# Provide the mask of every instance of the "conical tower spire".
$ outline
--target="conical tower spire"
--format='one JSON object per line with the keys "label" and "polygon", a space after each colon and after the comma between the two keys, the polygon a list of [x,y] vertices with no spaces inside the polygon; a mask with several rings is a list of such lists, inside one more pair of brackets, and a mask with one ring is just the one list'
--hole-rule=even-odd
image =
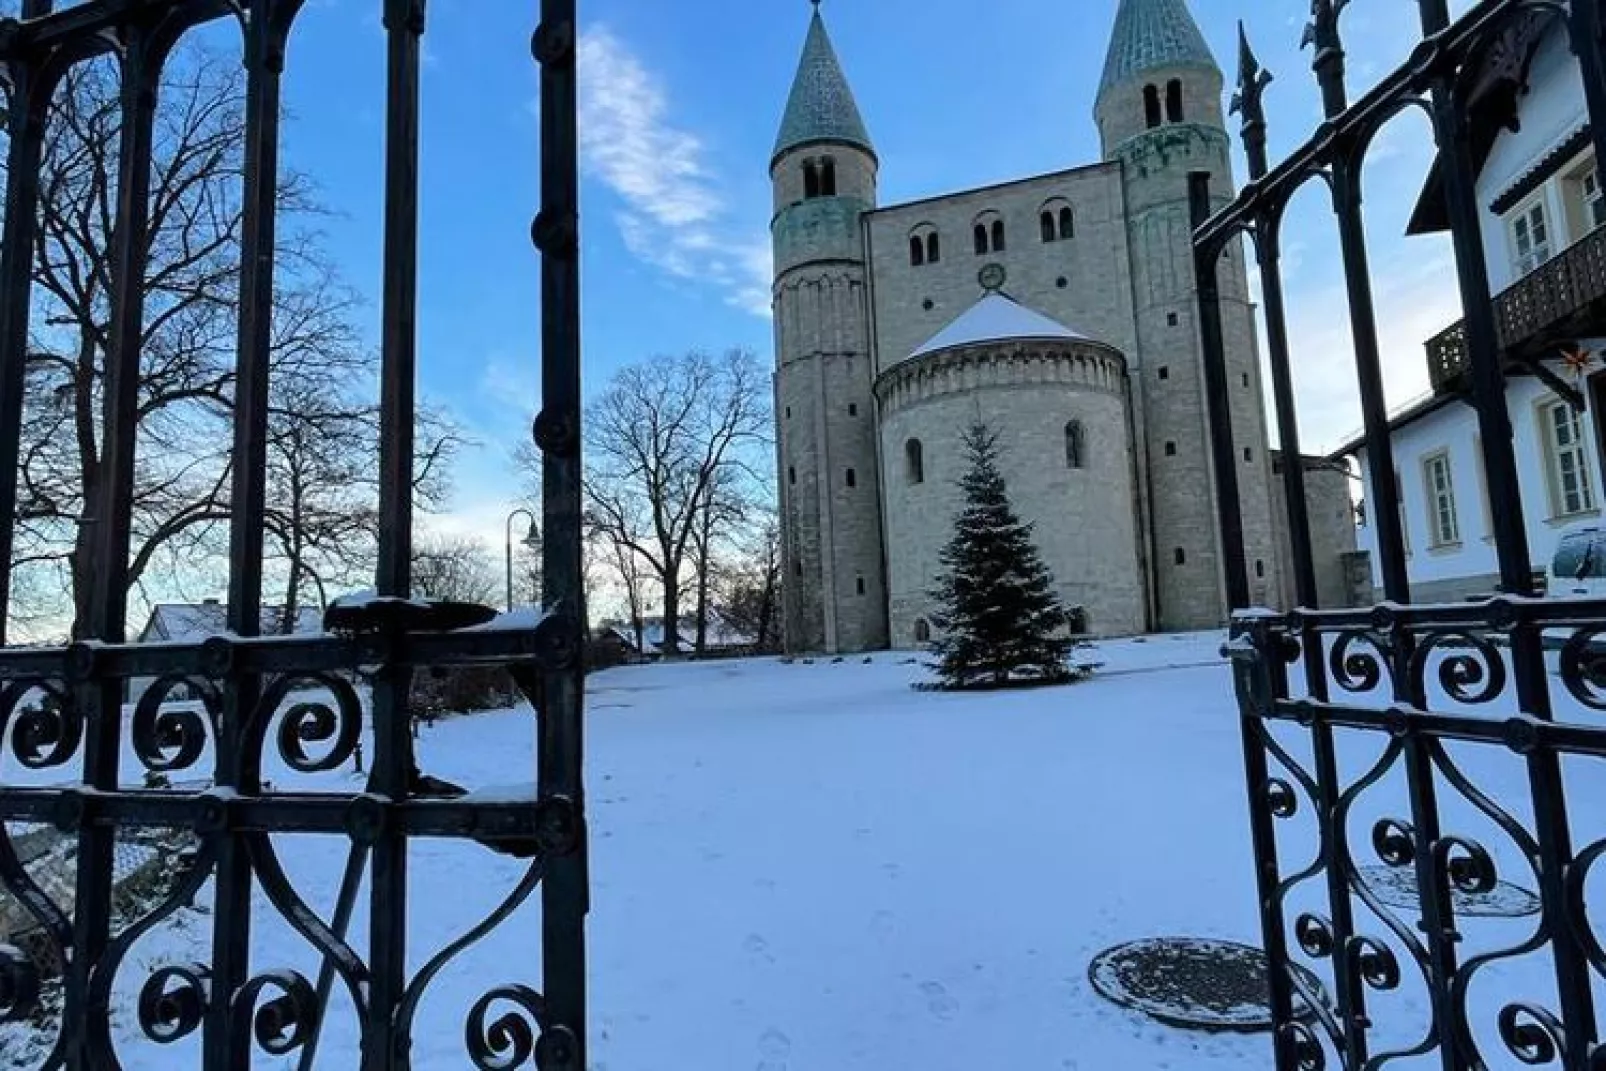
{"label": "conical tower spire", "polygon": [[1220,70],[1185,0],[1120,0],[1099,91],[1100,95],[1150,70],[1192,66]]}
{"label": "conical tower spire", "polygon": [[772,156],[773,161],[789,150],[814,142],[832,142],[853,145],[875,155],[870,138],[825,26],[816,1],[808,34]]}

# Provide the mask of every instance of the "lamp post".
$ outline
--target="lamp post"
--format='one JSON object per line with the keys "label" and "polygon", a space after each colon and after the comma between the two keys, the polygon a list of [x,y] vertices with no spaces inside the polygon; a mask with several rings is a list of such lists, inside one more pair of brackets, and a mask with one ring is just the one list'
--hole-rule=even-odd
{"label": "lamp post", "polygon": [[525,547],[533,549],[539,545],[540,535],[538,523],[535,517],[528,509],[518,508],[508,515],[505,525],[506,569],[506,604],[508,612],[512,611],[514,602],[513,579],[513,564],[514,548],[512,528],[513,521],[521,515],[529,519],[529,528],[521,542]]}

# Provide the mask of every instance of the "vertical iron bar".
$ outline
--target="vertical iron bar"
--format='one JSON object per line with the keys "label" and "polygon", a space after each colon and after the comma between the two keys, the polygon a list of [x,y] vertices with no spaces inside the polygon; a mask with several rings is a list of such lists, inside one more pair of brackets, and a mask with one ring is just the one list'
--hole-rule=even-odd
{"label": "vertical iron bar", "polygon": [[[7,157],[6,208],[3,237],[0,241],[0,647],[7,643],[19,475],[20,443],[25,394],[33,251],[38,225],[40,173],[46,114],[51,86],[40,80],[37,59],[14,68],[10,138]],[[49,5],[36,3],[24,8],[24,15],[42,13]]]}
{"label": "vertical iron bar", "polygon": [[1300,439],[1288,340],[1285,302],[1280,266],[1280,232],[1283,215],[1280,207],[1260,217],[1255,235],[1265,317],[1268,352],[1283,469],[1284,490],[1298,606],[1318,609],[1320,600],[1315,572]]}
{"label": "vertical iron bar", "polygon": [[[1290,357],[1280,259],[1280,231],[1284,216],[1280,205],[1260,218],[1256,233],[1274,398],[1284,469],[1284,484],[1298,604],[1302,607],[1320,607],[1314,566]],[[1340,793],[1334,736],[1330,725],[1321,722],[1311,729],[1319,796],[1317,802],[1335,949],[1345,949],[1355,931],[1352,900],[1349,893],[1347,840],[1336,816]],[[1368,1049],[1365,1028],[1353,1013],[1362,1006],[1361,982],[1356,974],[1345,969],[1341,953],[1332,957],[1339,1021],[1344,1024],[1343,1053],[1347,1069],[1363,1067]],[[1306,629],[1300,641],[1308,693],[1317,703],[1329,700],[1322,636],[1313,629]]]}
{"label": "vertical iron bar", "polygon": [[[1476,198],[1476,174],[1467,139],[1468,112],[1455,90],[1454,71],[1441,71],[1432,82],[1433,114],[1446,209],[1454,246],[1471,370],[1473,402],[1477,412],[1503,591],[1518,596],[1532,595],[1532,569],[1487,265],[1481,234],[1481,211]],[[1559,754],[1550,748],[1531,750],[1526,759],[1541,858],[1540,879],[1546,924],[1553,937],[1552,948],[1568,1059],[1581,1067],[1597,1036],[1590,969],[1584,951],[1573,939],[1565,915],[1565,878],[1574,856]],[[1548,721],[1553,714],[1541,634],[1530,622],[1521,621],[1511,631],[1512,678],[1521,711]],[[1587,12],[1574,7],[1572,28],[1593,23],[1597,32],[1574,41],[1592,114],[1606,121],[1606,107],[1597,113],[1594,105],[1606,103],[1606,67],[1602,67],[1598,20],[1592,1]],[[1424,35],[1435,35],[1450,24],[1446,0],[1418,0]],[[1599,145],[1606,134],[1597,124],[1592,134]]]}
{"label": "vertical iron bar", "polygon": [[[247,9],[243,47],[247,75],[242,213],[241,265],[232,467],[228,625],[237,636],[256,636],[261,632],[268,398],[275,261],[280,92],[283,57],[275,0],[254,0]],[[252,877],[246,843],[236,836],[222,836],[217,849],[211,987],[203,1043],[206,1066],[217,1071],[243,1071],[249,1064],[249,1045],[231,1029],[230,999],[250,975]],[[245,756],[245,728],[261,697],[259,677],[232,673],[225,682],[225,700],[219,735],[216,785],[255,793],[260,787],[255,764]]]}
{"label": "vertical iron bar", "polygon": [[[1249,585],[1238,484],[1231,407],[1222,331],[1217,266],[1220,249],[1215,245],[1193,249],[1200,321],[1207,408],[1211,430],[1211,443],[1222,566],[1229,609],[1234,611],[1249,607]],[[1199,228],[1210,216],[1209,173],[1195,171],[1187,175],[1192,228]]]}
{"label": "vertical iron bar", "polygon": [[542,930],[544,991],[552,1025],[569,1033],[575,1050],[563,1066],[587,1066],[585,925],[589,904],[583,777],[583,732],[585,615],[581,531],[581,365],[576,23],[576,0],[540,0],[541,20],[531,48],[540,66],[541,208],[533,229],[542,265],[542,406],[535,437],[543,452],[543,600],[548,610],[567,614],[572,656],[567,666],[546,676],[538,712],[540,727],[538,774],[541,797],[566,796],[575,808],[578,843],[573,851],[552,859],[543,886]]}
{"label": "vertical iron bar", "polygon": [[[425,0],[385,0],[384,21],[388,41],[385,218],[382,353],[380,532],[377,586],[380,595],[407,598],[411,593],[412,504],[415,407],[420,43],[425,21]],[[406,989],[407,837],[389,821],[373,840],[370,891],[370,1007],[364,1031],[362,1071],[400,1071],[411,1065],[405,1038],[396,1032],[393,1014]],[[368,790],[399,803],[407,797],[407,776],[412,765],[411,740],[407,728],[411,672],[393,664],[393,653],[387,649],[373,688],[374,759]]]}
{"label": "vertical iron bar", "polygon": [[425,20],[425,0],[385,0],[384,22],[388,39],[382,351],[383,355],[380,514],[380,537],[377,588],[381,595],[407,597],[411,592],[411,567],[415,417],[419,99],[420,42]]}
{"label": "vertical iron bar", "polygon": [[1277,1071],[1298,1071],[1300,1063],[1286,1030],[1293,1022],[1293,992],[1287,968],[1289,961],[1285,920],[1279,889],[1280,882],[1274,818],[1266,798],[1269,784],[1268,753],[1259,735],[1267,730],[1260,715],[1276,699],[1286,695],[1286,673],[1278,663],[1274,637],[1259,635],[1255,641],[1258,657],[1251,663],[1238,659],[1233,660],[1236,694],[1239,702],[1241,738],[1248,798],[1248,809],[1263,946],[1268,962],[1268,999],[1272,1022],[1274,1059]]}
{"label": "vertical iron bar", "polygon": [[[101,483],[96,501],[85,504],[95,515],[94,566],[87,636],[108,643],[124,642],[144,316],[144,298],[153,130],[162,52],[149,25],[137,19],[124,26],[120,43],[120,120],[116,212],[109,255],[111,263],[110,336],[106,351]],[[101,1067],[107,1057],[95,1047],[106,1042],[106,1033],[98,1028],[111,1009],[89,1006],[90,980],[109,939],[116,827],[85,823],[80,828],[73,918],[74,935],[64,1014],[68,1023],[98,1024],[96,1029],[78,1029],[67,1065],[77,1071]],[[91,710],[86,733],[83,779],[90,791],[116,791],[119,781],[122,693],[120,680],[101,673],[77,690]]]}
{"label": "vertical iron bar", "polygon": [[1365,427],[1365,444],[1373,501],[1371,521],[1376,527],[1385,599],[1403,603],[1411,601],[1385,391],[1382,376],[1375,311],[1363,220],[1359,162],[1344,151],[1333,163],[1331,180],[1346,284],[1358,382]]}

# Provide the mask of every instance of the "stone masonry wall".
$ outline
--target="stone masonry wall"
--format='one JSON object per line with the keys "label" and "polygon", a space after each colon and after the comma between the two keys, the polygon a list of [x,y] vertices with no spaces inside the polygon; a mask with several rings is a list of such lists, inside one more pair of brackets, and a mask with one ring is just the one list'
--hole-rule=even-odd
{"label": "stone masonry wall", "polygon": [[[1160,628],[1165,629],[1214,628],[1226,619],[1225,591],[1196,299],[1187,177],[1190,171],[1210,172],[1215,203],[1224,204],[1234,191],[1227,135],[1220,125],[1220,76],[1199,67],[1152,72],[1147,80],[1162,84],[1173,76],[1184,80],[1189,121],[1144,128],[1140,84],[1114,88],[1099,102],[1098,117],[1107,153],[1123,167],[1138,345],[1138,391],[1148,475]],[[1218,267],[1234,443],[1252,603],[1275,606],[1282,591],[1270,492],[1270,465],[1253,316],[1241,243],[1235,243]]]}
{"label": "stone masonry wall", "polygon": [[[999,434],[1000,462],[1013,504],[1024,519],[1035,524],[1034,539],[1066,604],[1085,608],[1090,632],[1105,636],[1137,633],[1145,628],[1145,595],[1139,563],[1126,375],[1120,356],[1100,346],[1006,344],[955,350],[923,357],[882,375],[876,386],[881,405],[883,481],[887,502],[891,639],[900,649],[918,645],[917,624],[936,609],[929,593],[941,570],[939,552],[948,539],[963,496],[957,484],[968,464],[961,436],[978,417]],[[1083,469],[1069,468],[1065,451],[1065,425],[1079,420],[1084,432]],[[924,480],[915,483],[905,450],[910,439],[920,441]]]}

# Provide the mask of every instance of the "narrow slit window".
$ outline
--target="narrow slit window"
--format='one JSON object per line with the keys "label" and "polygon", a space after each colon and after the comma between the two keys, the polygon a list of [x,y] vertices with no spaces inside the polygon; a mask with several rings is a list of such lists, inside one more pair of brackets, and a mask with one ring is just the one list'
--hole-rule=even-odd
{"label": "narrow slit window", "polygon": [[1184,117],[1183,102],[1183,85],[1179,79],[1172,79],[1167,83],[1166,98],[1166,104],[1167,120],[1174,123],[1183,121]]}
{"label": "narrow slit window", "polygon": [[820,197],[820,176],[818,167],[814,161],[810,160],[804,163],[804,192],[806,200]]}
{"label": "narrow slit window", "polygon": [[938,233],[932,232],[926,236],[926,257],[927,263],[934,264],[940,262],[941,258],[940,241]]}
{"label": "narrow slit window", "polygon": [[974,241],[975,251],[977,255],[984,255],[989,251],[988,246],[988,233],[986,225],[978,222],[974,228]]}
{"label": "narrow slit window", "polygon": [[991,227],[992,246],[993,252],[1003,252],[1006,248],[1006,238],[1005,225],[1002,220],[995,220]]}
{"label": "narrow slit window", "polygon": [[1043,211],[1040,216],[1041,239],[1045,243],[1055,242],[1058,236],[1057,226],[1054,214],[1050,211]]}
{"label": "narrow slit window", "polygon": [[924,482],[925,477],[923,455],[923,445],[919,439],[911,439],[906,442],[905,450],[906,460],[906,470],[909,483],[914,484],[920,484]]}
{"label": "narrow slit window", "polygon": [[1068,206],[1059,209],[1059,239],[1066,240],[1073,238],[1075,231],[1073,210]]}
{"label": "narrow slit window", "polygon": [[1077,421],[1069,421],[1065,427],[1065,451],[1067,467],[1073,469],[1081,469],[1085,467],[1085,435],[1082,425]]}
{"label": "narrow slit window", "polygon": [[1162,120],[1160,96],[1157,87],[1151,84],[1146,86],[1143,91],[1146,126],[1151,129],[1159,126]]}
{"label": "narrow slit window", "polygon": [[822,196],[836,196],[836,172],[834,159],[828,157],[821,163],[821,175],[820,180],[821,192]]}
{"label": "narrow slit window", "polygon": [[925,262],[925,242],[917,235],[910,238],[910,262],[912,266],[922,266]]}

